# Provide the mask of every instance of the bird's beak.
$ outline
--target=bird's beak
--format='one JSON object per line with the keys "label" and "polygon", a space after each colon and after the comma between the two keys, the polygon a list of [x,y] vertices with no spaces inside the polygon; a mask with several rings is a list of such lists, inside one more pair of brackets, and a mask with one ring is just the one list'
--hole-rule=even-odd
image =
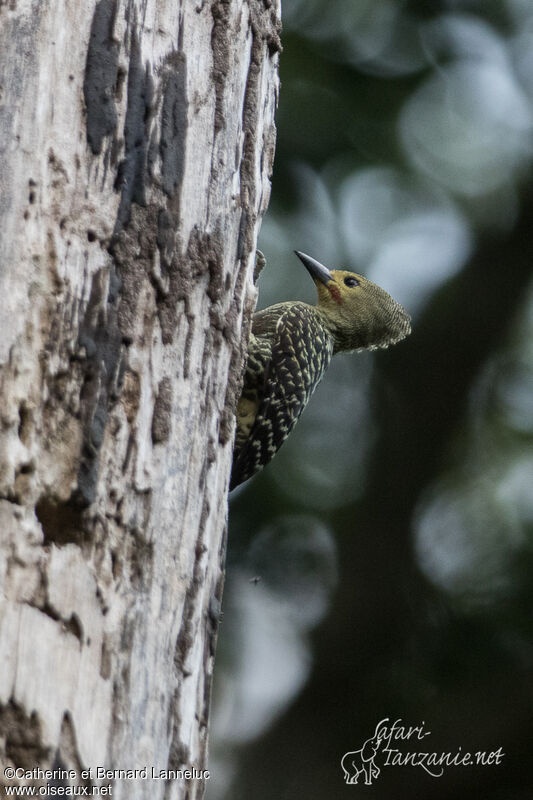
{"label": "bird's beak", "polygon": [[313,279],[319,281],[325,285],[334,280],[330,270],[319,262],[307,255],[299,251],[294,251],[307,269]]}

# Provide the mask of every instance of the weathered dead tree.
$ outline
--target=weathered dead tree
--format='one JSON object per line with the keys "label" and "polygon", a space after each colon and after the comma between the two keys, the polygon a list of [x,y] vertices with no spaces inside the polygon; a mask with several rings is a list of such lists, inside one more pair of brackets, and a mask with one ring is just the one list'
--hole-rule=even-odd
{"label": "weathered dead tree", "polygon": [[280,0],[0,0],[0,662],[0,739],[3,767],[86,769],[148,769],[148,779],[114,781],[114,798],[201,797],[202,780],[151,780],[150,770],[205,769],[210,689],[223,580],[227,494],[236,403],[250,313],[255,298],[252,277],[257,232],[268,201],[273,157]]}

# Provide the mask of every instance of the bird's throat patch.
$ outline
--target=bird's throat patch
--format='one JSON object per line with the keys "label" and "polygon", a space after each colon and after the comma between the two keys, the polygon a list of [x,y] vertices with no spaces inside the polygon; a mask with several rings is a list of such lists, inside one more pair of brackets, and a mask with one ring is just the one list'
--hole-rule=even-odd
{"label": "bird's throat patch", "polygon": [[329,291],[331,296],[336,303],[340,305],[342,301],[340,292],[337,286],[336,285],[332,285],[327,287]]}

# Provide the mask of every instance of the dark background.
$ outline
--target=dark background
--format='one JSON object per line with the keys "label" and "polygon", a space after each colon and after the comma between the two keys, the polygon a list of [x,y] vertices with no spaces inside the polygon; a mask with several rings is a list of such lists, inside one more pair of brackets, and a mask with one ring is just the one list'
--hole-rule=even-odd
{"label": "dark background", "polygon": [[[259,241],[268,261],[260,280],[260,307],[291,298],[314,302],[314,286],[291,250],[300,249],[326,264],[361,271],[393,294],[413,314],[413,335],[391,350],[337,357],[288,442],[266,471],[231,495],[227,581],[217,663],[208,800],[372,797],[478,798],[516,800],[533,796],[532,769],[533,441],[533,4],[528,0],[404,2],[397,0],[285,0],[277,149],[271,206]],[[504,750],[500,766],[450,767],[437,779],[417,767],[384,766],[373,787],[345,786],[339,760],[346,751],[360,748],[385,717],[432,732],[422,742],[399,742],[398,749],[451,753]]]}

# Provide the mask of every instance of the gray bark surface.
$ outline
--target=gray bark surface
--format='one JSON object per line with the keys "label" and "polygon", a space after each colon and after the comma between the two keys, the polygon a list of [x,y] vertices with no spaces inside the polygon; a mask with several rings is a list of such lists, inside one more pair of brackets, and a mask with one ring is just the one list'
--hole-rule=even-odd
{"label": "gray bark surface", "polygon": [[236,404],[251,311],[254,305],[253,264],[258,227],[268,202],[274,149],[280,9],[278,0],[49,0],[0,1],[0,745],[2,768],[148,769],[148,780],[115,780],[114,798],[191,798],[203,795],[202,780],[150,780],[150,770],[206,769],[209,700],[223,581],[228,486]]}

